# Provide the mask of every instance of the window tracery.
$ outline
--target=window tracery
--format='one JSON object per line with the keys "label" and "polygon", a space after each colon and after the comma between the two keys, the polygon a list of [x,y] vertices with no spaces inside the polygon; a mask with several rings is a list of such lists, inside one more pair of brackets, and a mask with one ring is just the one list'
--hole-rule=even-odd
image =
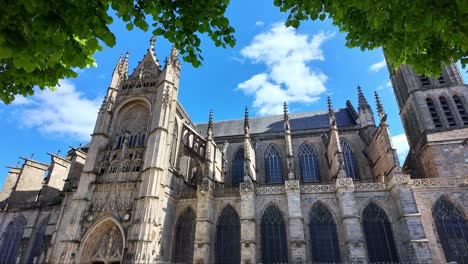
{"label": "window tracery", "polygon": [[312,258],[314,263],[339,263],[341,262],[337,231],[337,227],[329,210],[322,203],[318,203],[313,206],[309,214],[309,227]]}
{"label": "window tracery", "polygon": [[10,221],[4,232],[1,237],[2,244],[0,250],[0,263],[15,263],[17,258],[18,250],[20,247],[21,241],[27,221],[25,217],[21,215],[17,215]]}
{"label": "window tracery", "polygon": [[433,217],[435,225],[447,262],[467,263],[468,257],[468,228],[467,221],[464,216],[463,212],[447,199],[441,198],[434,204],[433,213]]}
{"label": "window tracery", "polygon": [[275,206],[271,205],[265,211],[262,217],[261,225],[261,229],[262,263],[266,264],[269,263],[288,263],[288,251],[286,234],[285,223],[284,219],[279,209]]}
{"label": "window tracery", "polygon": [[319,182],[320,178],[318,166],[318,161],[317,156],[313,148],[310,144],[306,143],[305,143],[301,146],[299,155],[300,161],[300,165],[302,177],[303,182]]}
{"label": "window tracery", "polygon": [[195,222],[196,216],[192,209],[187,208],[178,219],[176,226],[174,244],[174,248],[172,258],[172,262],[177,263],[193,263],[194,242],[195,236]]}
{"label": "window tracery", "polygon": [[266,151],[265,156],[265,167],[266,183],[282,183],[283,181],[282,168],[282,160],[280,154],[280,153],[277,148],[273,145],[270,145]]}
{"label": "window tracery", "polygon": [[228,207],[224,208],[219,218],[216,229],[215,259],[216,263],[225,264],[236,264],[241,263],[240,252],[240,222],[239,217],[235,209],[230,206],[226,206]]}
{"label": "window tracery", "polygon": [[27,263],[39,263],[39,259],[38,259],[41,255],[42,253],[46,254],[45,252],[48,246],[46,241],[45,240],[45,233],[46,231],[49,218],[47,218],[43,220],[41,224],[36,231],[33,242],[32,241],[31,251],[29,255]]}
{"label": "window tracery", "polygon": [[232,178],[232,184],[238,184],[243,181],[244,173],[244,150],[245,149],[242,148],[238,149],[234,157],[234,159],[232,165],[232,174],[231,172]]}
{"label": "window tracery", "polygon": [[346,173],[347,177],[353,178],[355,180],[359,180],[360,178],[357,166],[355,155],[352,149],[349,145],[348,143],[341,139],[340,143],[342,151]]}
{"label": "window tracery", "polygon": [[94,229],[89,235],[84,243],[83,248],[83,254],[82,259],[80,263],[120,263],[122,259],[123,253],[124,243],[123,234],[119,228],[114,222],[110,220],[106,220]]}
{"label": "window tracery", "polygon": [[395,244],[391,225],[385,212],[378,206],[371,202],[363,211],[363,229],[365,236],[369,261],[371,263],[400,263]]}

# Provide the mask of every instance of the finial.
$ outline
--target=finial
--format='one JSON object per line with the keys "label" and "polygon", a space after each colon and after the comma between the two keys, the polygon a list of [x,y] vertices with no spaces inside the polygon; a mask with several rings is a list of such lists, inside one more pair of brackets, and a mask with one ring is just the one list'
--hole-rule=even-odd
{"label": "finial", "polygon": [[56,155],[59,156],[61,152],[61,150],[59,148]]}
{"label": "finial", "polygon": [[18,168],[20,163],[20,161],[18,159],[16,166],[16,168]]}
{"label": "finial", "polygon": [[284,120],[289,120],[289,115],[287,102],[284,102],[283,107]]}
{"label": "finial", "polygon": [[375,93],[375,97],[377,108],[378,113],[380,118],[382,119],[386,114],[385,112],[379,96],[377,92],[375,90],[374,95]]}
{"label": "finial", "polygon": [[80,149],[82,147],[82,143],[80,141],[79,146]]}
{"label": "finial", "polygon": [[249,113],[247,105],[245,108],[244,123],[244,132],[247,133],[248,133],[249,125]]}
{"label": "finial", "polygon": [[34,153],[31,153],[30,159],[33,159],[34,157]]}
{"label": "finial", "polygon": [[328,96],[327,99],[328,111],[330,116],[334,115],[334,111],[332,103],[330,96]]}
{"label": "finial", "polygon": [[213,111],[210,109],[208,125],[207,131],[207,135],[208,139],[212,139],[213,137]]}
{"label": "finial", "polygon": [[153,50],[154,48],[154,47],[156,40],[155,36],[152,36],[150,40],[150,50]]}
{"label": "finial", "polygon": [[358,108],[369,107],[368,103],[364,95],[360,86],[358,84],[357,88],[358,94]]}

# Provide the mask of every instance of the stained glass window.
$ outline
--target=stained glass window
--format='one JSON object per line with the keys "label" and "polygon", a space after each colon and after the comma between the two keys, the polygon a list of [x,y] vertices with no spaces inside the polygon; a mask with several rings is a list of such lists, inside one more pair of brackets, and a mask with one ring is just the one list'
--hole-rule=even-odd
{"label": "stained glass window", "polygon": [[311,210],[309,214],[309,226],[311,250],[313,263],[341,263],[339,244],[338,241],[337,228],[332,216],[328,209],[322,203],[316,203]]}
{"label": "stained glass window", "polygon": [[262,218],[261,225],[261,231],[262,263],[266,264],[281,263],[288,263],[288,253],[286,233],[285,222],[281,213],[279,209],[275,206],[269,206],[265,211]]}
{"label": "stained glass window", "polygon": [[194,242],[195,234],[195,222],[196,216],[192,209],[188,208],[182,214],[179,218],[176,225],[172,263],[193,263]]}
{"label": "stained glass window", "polygon": [[349,144],[342,140],[340,143],[344,160],[346,172],[347,177],[353,178],[353,179],[357,180],[360,178],[359,176],[356,159],[353,151]]}
{"label": "stained glass window", "polygon": [[441,122],[435,105],[432,99],[430,98],[426,98],[426,102],[431,115],[431,117],[436,128],[437,127],[442,127],[442,123]]}
{"label": "stained glass window", "polygon": [[447,101],[446,97],[442,96],[438,98],[440,99],[439,100],[441,105],[449,126],[456,126],[457,124],[456,120],[452,112],[452,110]]}
{"label": "stained glass window", "polygon": [[282,161],[279,150],[274,146],[272,145],[268,147],[268,148],[265,155],[266,183],[282,183],[283,181],[282,170]]}
{"label": "stained glass window", "polygon": [[223,264],[240,264],[240,222],[239,217],[235,209],[228,205],[222,212],[219,218],[217,225],[216,232],[216,236],[215,257],[216,263]]}
{"label": "stained glass window", "polygon": [[449,201],[442,198],[435,203],[433,210],[433,216],[440,242],[444,251],[447,262],[468,263],[468,227],[467,222],[461,210]]}
{"label": "stained glass window", "polygon": [[398,263],[399,260],[393,236],[391,225],[385,212],[378,206],[371,202],[363,211],[363,229],[365,236],[369,261],[371,263]]}
{"label": "stained glass window", "polygon": [[16,261],[18,249],[20,248],[21,241],[24,231],[27,222],[25,216],[19,215],[13,218],[9,223],[1,237],[2,244],[0,250],[0,263],[4,264],[15,263]]}
{"label": "stained glass window", "polygon": [[232,166],[232,184],[237,184],[241,182],[243,182],[244,172],[244,150],[245,149],[241,148],[235,154]]}
{"label": "stained glass window", "polygon": [[39,263],[39,259],[38,259],[45,249],[47,249],[47,246],[44,240],[48,222],[48,218],[47,218],[42,221],[41,225],[37,228],[31,248],[31,251],[29,255],[28,262],[26,263]]}
{"label": "stained glass window", "polygon": [[468,125],[468,115],[466,111],[465,107],[462,100],[460,96],[456,95],[454,95],[453,98],[457,109],[462,119],[462,121],[464,125]]}
{"label": "stained glass window", "polygon": [[300,165],[302,177],[303,182],[319,182],[320,178],[318,166],[318,161],[317,156],[314,150],[310,144],[306,143],[301,146],[299,154],[300,161]]}

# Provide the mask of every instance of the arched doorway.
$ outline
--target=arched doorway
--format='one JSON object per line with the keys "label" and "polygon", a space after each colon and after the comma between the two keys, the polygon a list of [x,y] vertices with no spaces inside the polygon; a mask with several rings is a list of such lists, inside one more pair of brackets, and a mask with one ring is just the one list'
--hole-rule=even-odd
{"label": "arched doorway", "polygon": [[83,251],[80,263],[99,264],[120,264],[122,259],[124,246],[124,239],[123,234],[116,222],[110,219],[106,219],[90,230],[84,241]]}

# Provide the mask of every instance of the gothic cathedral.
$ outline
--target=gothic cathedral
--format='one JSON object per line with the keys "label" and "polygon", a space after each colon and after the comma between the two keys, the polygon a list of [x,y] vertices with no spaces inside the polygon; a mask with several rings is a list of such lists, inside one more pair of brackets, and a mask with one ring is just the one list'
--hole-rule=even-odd
{"label": "gothic cathedral", "polygon": [[[0,197],[0,263],[87,263],[92,264],[143,263],[251,264],[264,263],[468,263],[468,89],[454,63],[445,66],[439,78],[419,76],[406,64],[395,70],[389,66],[390,77],[410,147],[406,161],[400,166],[391,138],[384,108],[375,93],[376,108],[371,107],[358,86],[357,110],[349,100],[342,108],[334,108],[330,97],[324,111],[289,114],[286,103],[283,115],[249,118],[248,109],[238,109],[245,116],[237,120],[214,121],[212,111],[207,123],[195,124],[178,101],[180,68],[177,49],[173,49],[162,66],[156,58],[154,36],[144,57],[132,73],[128,72],[128,55],[120,58],[114,71],[89,144],[76,148],[71,147],[66,156],[51,154],[50,164],[24,157],[22,167],[11,167]],[[374,110],[379,115],[376,123]]]}

